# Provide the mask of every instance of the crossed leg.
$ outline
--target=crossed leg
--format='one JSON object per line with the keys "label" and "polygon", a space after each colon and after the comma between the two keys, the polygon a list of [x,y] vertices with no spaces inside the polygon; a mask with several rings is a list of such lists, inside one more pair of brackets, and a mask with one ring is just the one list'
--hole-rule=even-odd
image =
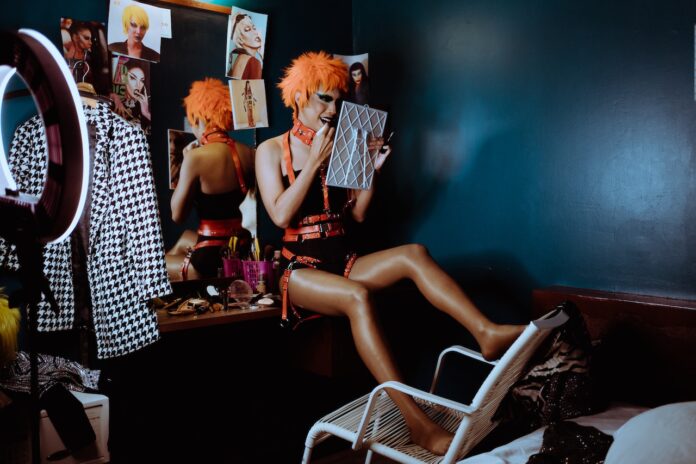
{"label": "crossed leg", "polygon": [[[523,328],[519,326],[500,326],[489,321],[474,305],[454,281],[430,257],[425,248],[419,245],[405,245],[364,256],[357,259],[348,278],[313,269],[300,269],[293,272],[289,284],[289,295],[291,302],[297,306],[331,316],[343,316],[348,317],[354,341],[359,355],[379,384],[389,380],[402,381],[402,377],[394,362],[376,316],[370,293],[375,290],[387,287],[404,278],[412,279],[422,293],[433,305],[449,314],[471,331],[486,357],[495,359],[521,332]],[[410,397],[393,391],[389,394],[403,414],[413,441],[436,454],[443,455],[452,439],[452,435],[431,421]]]}

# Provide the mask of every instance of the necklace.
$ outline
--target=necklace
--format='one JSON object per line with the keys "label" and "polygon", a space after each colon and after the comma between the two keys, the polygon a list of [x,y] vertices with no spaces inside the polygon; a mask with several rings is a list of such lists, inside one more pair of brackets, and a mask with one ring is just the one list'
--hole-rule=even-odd
{"label": "necklace", "polygon": [[294,124],[291,130],[292,134],[296,137],[303,143],[310,146],[316,133],[316,131],[304,125],[299,119],[295,119]]}

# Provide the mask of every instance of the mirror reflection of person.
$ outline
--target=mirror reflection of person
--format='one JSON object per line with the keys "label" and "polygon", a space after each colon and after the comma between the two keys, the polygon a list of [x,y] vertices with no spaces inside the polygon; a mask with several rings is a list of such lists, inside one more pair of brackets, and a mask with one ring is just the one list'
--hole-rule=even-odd
{"label": "mirror reflection of person", "polygon": [[247,115],[248,127],[255,127],[255,123],[254,112],[256,100],[253,95],[251,86],[250,81],[247,80],[245,84],[244,90],[242,94],[244,109]]}
{"label": "mirror reflection of person", "polygon": [[195,206],[200,221],[197,233],[187,230],[172,249],[166,253],[167,264],[170,280],[180,280],[215,277],[222,266],[221,255],[222,247],[226,246],[232,235],[245,235],[241,225],[242,216],[239,208],[254,180],[253,169],[253,149],[230,138],[227,133],[232,127],[232,108],[228,87],[219,80],[207,78],[192,84],[189,94],[184,100],[187,116],[197,140],[184,149],[184,157],[179,173],[179,180],[171,199],[172,220],[177,223],[183,223]]}
{"label": "mirror reflection of person", "polygon": [[151,114],[149,106],[149,97],[147,89],[148,85],[148,77],[146,73],[147,65],[138,60],[130,59],[123,66],[122,72],[126,72],[121,81],[125,83],[125,94],[122,98],[114,97],[115,112],[129,121],[139,123],[147,133],[151,123]]}
{"label": "mirror reflection of person", "polygon": [[133,4],[124,8],[122,15],[123,32],[127,37],[126,41],[109,44],[109,49],[113,52],[135,58],[151,61],[160,61],[160,54],[143,43],[144,38],[149,28],[149,18],[146,11],[138,5]]}
{"label": "mirror reflection of person", "polygon": [[227,76],[237,79],[261,79],[262,65],[262,61],[263,57],[260,51],[263,45],[262,37],[253,22],[251,16],[240,13],[235,16],[231,37],[231,41],[235,48],[230,52]]}
{"label": "mirror reflection of person", "polygon": [[[279,85],[285,105],[293,110],[294,123],[289,131],[264,142],[257,148],[256,167],[258,188],[269,216],[276,225],[285,229],[282,252],[286,271],[281,281],[283,295],[290,303],[282,311],[287,316],[290,310],[297,319],[302,319],[302,310],[329,316],[347,317],[359,355],[378,382],[402,379],[379,325],[371,293],[409,278],[430,303],[453,318],[472,333],[486,359],[497,359],[522,331],[524,326],[496,324],[489,320],[474,304],[454,280],[433,260],[423,245],[409,244],[361,256],[353,253],[346,236],[343,214],[351,215],[358,223],[363,221],[375,190],[352,190],[330,187],[326,184],[326,164],[332,150],[335,131],[332,125],[337,119],[337,102],[347,92],[348,68],[342,61],[322,52],[303,54],[292,62]],[[453,435],[439,427],[408,396],[393,391],[389,394],[402,412],[414,442],[436,454],[444,455]],[[370,151],[377,150],[375,167],[379,172],[391,151],[381,139],[372,139],[369,144]]]}
{"label": "mirror reflection of person", "polygon": [[354,62],[349,69],[350,76],[349,95],[349,100],[357,104],[365,105],[369,103],[369,78],[364,66],[361,62]]}

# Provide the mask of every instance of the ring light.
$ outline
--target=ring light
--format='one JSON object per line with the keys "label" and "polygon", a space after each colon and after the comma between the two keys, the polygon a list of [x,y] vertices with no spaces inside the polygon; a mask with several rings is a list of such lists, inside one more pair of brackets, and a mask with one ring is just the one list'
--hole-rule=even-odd
{"label": "ring light", "polygon": [[0,125],[2,112],[2,101],[8,82],[15,73],[22,77],[30,91],[43,121],[46,136],[48,159],[47,173],[43,191],[40,197],[19,193],[8,165],[1,133],[0,138],[0,214],[9,213],[10,220],[30,213],[36,222],[37,238],[43,244],[60,242],[71,234],[81,215],[86,199],[89,169],[89,149],[85,119],[79,94],[66,63],[57,49],[46,37],[34,30],[22,29],[16,32],[0,31]]}

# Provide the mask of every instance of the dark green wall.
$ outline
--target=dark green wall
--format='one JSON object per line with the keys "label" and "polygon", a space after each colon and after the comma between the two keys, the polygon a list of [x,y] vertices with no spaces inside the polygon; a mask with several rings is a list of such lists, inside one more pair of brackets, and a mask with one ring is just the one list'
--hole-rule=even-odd
{"label": "dark green wall", "polygon": [[[156,5],[172,9],[173,40],[162,39],[162,63],[151,65],[153,128],[150,142],[166,248],[174,243],[184,228],[195,228],[197,220],[194,213],[183,227],[172,223],[169,203],[172,194],[168,187],[166,132],[168,128],[181,129],[185,115],[181,102],[192,81],[208,76],[225,80],[223,69],[226,53],[227,15],[165,3]],[[323,49],[332,52],[347,54],[351,53],[351,3],[347,1],[334,2],[328,15],[325,2],[310,0],[302,2],[302,8],[298,8],[297,3],[280,0],[239,0],[236,6],[269,15],[264,62],[264,71],[270,128],[253,131],[240,131],[232,135],[249,144],[259,143],[288,129],[291,124],[291,112],[282,105],[276,85],[285,66],[303,51]],[[43,33],[58,46],[60,42],[59,17],[72,17],[77,19],[107,21],[108,1],[79,0],[61,1],[36,0],[18,3],[11,8],[1,7],[0,28],[33,28]],[[29,98],[11,100],[9,119],[20,122],[35,114]],[[261,210],[259,217],[259,234],[277,240],[280,234]],[[3,124],[2,130],[7,146],[15,124]],[[323,28],[297,27],[297,24],[325,24]]]}
{"label": "dark green wall", "polygon": [[[181,129],[185,113],[180,101],[187,95],[191,82],[207,77],[216,77],[226,82],[224,68],[227,27],[227,15],[166,4],[162,4],[172,10],[173,40],[162,40],[162,62],[151,67],[152,78],[153,132],[151,143],[166,246],[171,247],[184,228],[196,229],[197,219],[193,212],[184,226],[177,226],[171,220],[170,200],[172,192],[168,189],[166,132],[168,128]],[[331,8],[339,13],[331,22],[331,33],[324,35],[313,29],[296,27],[297,23],[314,24],[326,22],[325,4],[316,0],[305,1],[302,8],[297,8],[297,4],[280,0],[248,0],[234,2],[239,7],[268,15],[263,77],[265,81],[269,118],[269,128],[233,132],[232,136],[245,143],[253,145],[287,130],[291,125],[291,112],[282,105],[276,85],[285,66],[303,51],[323,49],[339,53],[348,53],[351,49],[351,10],[349,1],[339,2]],[[269,239],[276,241],[280,238],[280,231],[275,229],[260,205],[259,234],[262,240]]]}
{"label": "dark green wall", "polygon": [[[459,281],[507,289],[525,299],[534,286],[559,284],[691,298],[696,297],[696,196],[695,175],[696,115],[694,99],[694,29],[696,4],[688,0],[599,2],[482,0],[392,3],[356,0],[328,6],[313,0],[299,9],[295,1],[241,1],[239,6],[269,14],[265,76],[272,127],[258,131],[259,142],[286,129],[291,115],[283,108],[274,87],[284,66],[301,51],[321,48],[341,53],[371,52],[370,71],[375,105],[390,111],[390,122],[396,130],[394,153],[383,173],[373,215],[362,232],[365,250],[409,241],[421,241]],[[33,27],[58,43],[59,16],[106,20],[107,1],[13,2],[12,8],[3,7],[0,27]],[[200,77],[202,70],[192,62],[172,74],[153,68],[153,156],[168,237],[179,232],[166,222],[168,195],[165,184],[164,130],[170,117],[178,123],[183,115],[164,109],[182,95],[159,94],[155,87],[176,79],[180,94],[189,79]],[[180,30],[174,22],[175,35],[205,36],[207,30]],[[201,50],[197,60],[214,63],[220,60]],[[164,41],[163,59],[174,53]],[[297,28],[299,21],[313,28]]]}
{"label": "dark green wall", "polygon": [[528,302],[531,287],[557,284],[688,298],[696,298],[696,104],[694,100],[694,29],[696,5],[692,0],[648,1],[545,1],[485,0],[380,2],[353,0],[354,53],[370,52],[371,87],[378,106],[388,109],[395,132],[395,151],[385,171],[372,228],[385,243],[416,241],[426,244],[436,258],[462,282],[493,283],[493,288],[508,289]]}

